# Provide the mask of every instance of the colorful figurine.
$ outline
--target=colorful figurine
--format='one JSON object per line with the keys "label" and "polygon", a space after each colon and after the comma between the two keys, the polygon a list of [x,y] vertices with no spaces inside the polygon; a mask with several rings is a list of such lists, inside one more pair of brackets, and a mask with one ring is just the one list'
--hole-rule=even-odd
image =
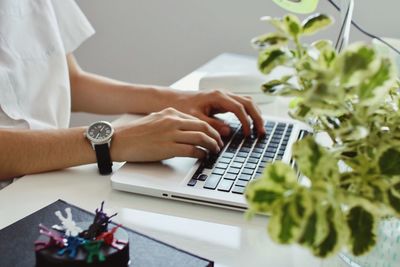
{"label": "colorful figurine", "polygon": [[78,254],[79,247],[87,242],[82,238],[75,236],[68,236],[67,241],[67,246],[64,248],[58,251],[57,255],[64,255],[65,253],[69,253],[68,256],[68,257],[72,259],[76,258],[77,252]]}
{"label": "colorful figurine", "polygon": [[86,239],[93,240],[95,240],[97,236],[104,232],[107,232],[108,228],[108,224],[111,222],[111,218],[117,215],[117,213],[114,214],[110,216],[106,216],[108,215],[103,211],[104,200],[101,204],[101,209],[96,209],[95,213],[96,212],[93,223],[89,226],[88,230],[86,230],[80,234],[80,236]]}
{"label": "colorful figurine", "polygon": [[102,253],[100,249],[102,244],[103,244],[103,241],[101,239],[100,241],[96,240],[97,241],[87,241],[83,244],[83,248],[87,251],[87,263],[91,264],[94,260],[94,257],[97,257],[98,261],[103,262],[101,261],[105,261],[105,257],[103,253]]}
{"label": "colorful figurine", "polygon": [[83,230],[77,226],[76,227],[76,223],[72,220],[72,217],[71,208],[66,208],[65,211],[67,215],[67,217],[63,217],[60,211],[56,211],[55,214],[60,220],[62,224],[60,225],[62,226],[57,225],[53,225],[52,228],[59,231],[64,231],[66,236],[78,236],[79,233]]}
{"label": "colorful figurine", "polygon": [[123,225],[119,224],[111,229],[110,231],[106,232],[104,232],[97,237],[96,240],[103,240],[105,244],[119,250],[122,250],[124,246],[122,246],[127,244],[127,241],[119,240],[114,237],[114,235],[117,229]]}
{"label": "colorful figurine", "polygon": [[65,247],[65,240],[63,236],[59,233],[51,230],[42,224],[39,224],[39,229],[40,234],[44,235],[49,237],[49,240],[47,242],[43,241],[36,241],[35,244],[35,250],[38,251],[47,248],[52,247],[56,247],[61,248]]}

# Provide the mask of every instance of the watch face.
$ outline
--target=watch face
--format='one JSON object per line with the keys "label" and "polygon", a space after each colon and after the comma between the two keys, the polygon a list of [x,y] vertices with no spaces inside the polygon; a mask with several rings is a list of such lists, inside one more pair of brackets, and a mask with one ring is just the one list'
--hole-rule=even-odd
{"label": "watch face", "polygon": [[96,143],[107,142],[112,135],[113,133],[113,129],[111,125],[107,122],[97,122],[88,127],[87,134],[87,135],[90,140]]}

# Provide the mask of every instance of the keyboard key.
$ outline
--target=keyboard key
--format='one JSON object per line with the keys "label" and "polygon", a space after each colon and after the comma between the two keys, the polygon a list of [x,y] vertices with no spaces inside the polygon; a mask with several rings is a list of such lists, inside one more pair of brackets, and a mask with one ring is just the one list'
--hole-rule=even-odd
{"label": "keyboard key", "polygon": [[255,165],[258,161],[258,158],[249,158],[247,162],[250,163],[254,163]]}
{"label": "keyboard key", "polygon": [[250,154],[250,157],[255,158],[260,158],[261,157],[261,153],[253,152]]}
{"label": "keyboard key", "polygon": [[246,165],[245,163],[245,168],[254,169],[256,168],[256,164],[252,163],[247,163]]}
{"label": "keyboard key", "polygon": [[216,168],[222,169],[226,169],[228,166],[228,164],[224,163],[217,163],[215,167]]}
{"label": "keyboard key", "polygon": [[227,172],[230,173],[234,174],[238,174],[240,171],[240,169],[236,168],[230,167]]}
{"label": "keyboard key", "polygon": [[266,151],[266,152],[270,153],[274,153],[278,150],[277,149],[276,147],[268,147]]}
{"label": "keyboard key", "polygon": [[261,162],[273,162],[273,158],[264,156],[265,157],[263,157]]}
{"label": "keyboard key", "polygon": [[234,162],[240,163],[244,163],[246,159],[247,158],[240,157],[236,157],[234,160]]}
{"label": "keyboard key", "polygon": [[242,147],[242,149],[241,147],[239,151],[242,152],[249,152],[252,150],[248,147]]}
{"label": "keyboard key", "polygon": [[274,158],[275,154],[276,153],[270,153],[268,152],[264,154],[263,158],[267,157],[268,158]]}
{"label": "keyboard key", "polygon": [[197,180],[192,178],[191,181],[190,179],[187,185],[190,186],[194,186],[196,184]]}
{"label": "keyboard key", "polygon": [[214,190],[217,186],[222,176],[220,175],[210,175],[206,181],[204,187],[204,188],[209,189],[210,189]]}
{"label": "keyboard key", "polygon": [[257,143],[255,146],[255,148],[263,149],[265,147],[266,143]]}
{"label": "keyboard key", "polygon": [[248,181],[243,180],[239,180],[234,184],[237,186],[246,187],[248,183]]}
{"label": "keyboard key", "polygon": [[279,144],[281,139],[282,138],[272,138],[270,143],[274,143]]}
{"label": "keyboard key", "polygon": [[278,148],[279,144],[275,143],[270,143],[268,146],[268,148]]}
{"label": "keyboard key", "polygon": [[224,179],[219,183],[218,188],[219,191],[229,192],[233,184],[233,181],[232,180],[228,180]]}
{"label": "keyboard key", "polygon": [[236,155],[239,157],[247,158],[245,157],[247,157],[249,153],[245,152],[240,152]]}
{"label": "keyboard key", "polygon": [[197,180],[201,181],[205,181],[206,180],[208,176],[205,174],[200,174],[197,178]]}
{"label": "keyboard key", "polygon": [[224,153],[223,153],[222,157],[225,158],[227,158],[232,159],[234,155],[234,153],[226,152]]}
{"label": "keyboard key", "polygon": [[223,177],[224,179],[231,180],[236,180],[237,175],[235,174],[230,173],[226,173]]}
{"label": "keyboard key", "polygon": [[252,175],[254,172],[254,170],[252,169],[245,168],[242,170],[242,174]]}
{"label": "keyboard key", "polygon": [[259,168],[265,169],[264,168],[266,167],[267,163],[268,162],[262,162],[259,164]]}
{"label": "keyboard key", "polygon": [[254,147],[253,152],[260,153],[264,152],[263,151],[263,149],[259,148],[255,148]]}
{"label": "keyboard key", "polygon": [[222,163],[229,164],[231,160],[232,159],[225,158],[221,158],[218,162],[218,163]]}
{"label": "keyboard key", "polygon": [[238,179],[241,180],[249,181],[251,179],[251,175],[246,174],[243,174],[239,175]]}
{"label": "keyboard key", "polygon": [[267,121],[265,124],[266,127],[274,127],[276,123],[271,121]]}
{"label": "keyboard key", "polygon": [[239,168],[239,169],[244,165],[241,163],[237,162],[233,162],[231,165],[231,167],[235,168]]}
{"label": "keyboard key", "polygon": [[214,169],[212,173],[212,174],[221,175],[225,173],[225,170],[223,169]]}
{"label": "keyboard key", "polygon": [[225,152],[225,153],[229,153],[227,152],[231,153],[235,153],[237,149],[237,147],[233,147],[231,146],[227,148]]}
{"label": "keyboard key", "polygon": [[245,188],[245,187],[238,186],[234,186],[232,190],[232,193],[240,194],[244,194]]}

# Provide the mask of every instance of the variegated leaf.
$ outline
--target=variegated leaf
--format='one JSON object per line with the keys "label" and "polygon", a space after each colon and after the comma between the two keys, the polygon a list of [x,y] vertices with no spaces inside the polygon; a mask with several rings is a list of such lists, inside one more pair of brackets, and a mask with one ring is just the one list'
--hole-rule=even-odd
{"label": "variegated leaf", "polygon": [[399,165],[400,159],[400,151],[394,148],[390,148],[383,152],[379,159],[379,165],[381,173],[385,175],[400,175],[400,163]]}
{"label": "variegated leaf", "polygon": [[283,196],[286,191],[296,187],[297,185],[297,180],[296,175],[293,169],[288,165],[284,163],[280,162],[276,162],[265,169],[263,175],[256,180],[254,180],[247,186],[245,196],[247,201],[249,205],[249,209],[256,212],[262,212],[260,213],[270,212],[276,202],[280,200]]}
{"label": "variegated leaf", "polygon": [[278,66],[283,65],[288,62],[289,58],[289,57],[285,50],[278,47],[271,47],[259,53],[258,62],[258,67],[261,72],[265,74],[269,74],[272,70]]}
{"label": "variegated leaf", "polygon": [[264,49],[269,46],[281,46],[287,44],[288,40],[287,36],[282,33],[278,32],[272,32],[274,33],[270,33],[259,36],[252,39],[251,42],[255,48],[260,50]]}
{"label": "variegated leaf", "polygon": [[367,252],[375,245],[376,241],[376,229],[375,222],[376,224],[376,219],[372,213],[365,209],[361,206],[356,206],[351,208],[347,216],[347,224],[350,230],[349,248],[353,255],[361,255]]}
{"label": "variegated leaf", "polygon": [[324,29],[332,24],[333,24],[334,20],[333,18],[324,14],[316,14],[307,18],[302,22],[303,34],[306,35],[312,35],[321,30]]}
{"label": "variegated leaf", "polygon": [[297,39],[298,37],[302,32],[302,26],[300,21],[298,17],[294,15],[290,14],[284,16],[283,21],[287,34],[291,35],[293,38]]}
{"label": "variegated leaf", "polygon": [[315,142],[314,138],[311,136],[297,142],[293,146],[293,155],[296,161],[298,166],[303,174],[312,180],[328,180],[332,182],[337,182],[339,177],[339,173],[337,159],[324,148]]}

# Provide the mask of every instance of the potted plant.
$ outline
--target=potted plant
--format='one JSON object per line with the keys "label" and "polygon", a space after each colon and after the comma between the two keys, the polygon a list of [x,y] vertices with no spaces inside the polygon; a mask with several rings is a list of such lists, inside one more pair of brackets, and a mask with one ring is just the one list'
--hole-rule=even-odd
{"label": "potted plant", "polygon": [[[398,218],[400,214],[400,102],[396,69],[390,59],[382,57],[371,46],[361,43],[352,44],[338,54],[329,40],[320,40],[308,45],[300,41],[303,36],[311,35],[331,24],[332,20],[329,16],[318,14],[310,17],[301,22],[297,16],[290,15],[280,18],[263,18],[275,27],[276,31],[256,38],[252,41],[259,49],[258,66],[261,72],[268,75],[276,68],[282,66],[290,68],[293,72],[276,79],[267,81],[262,88],[266,94],[294,97],[290,105],[290,114],[293,118],[308,124],[313,128],[314,134],[294,143],[292,153],[302,180],[298,183],[298,175],[294,169],[285,163],[278,161],[267,166],[262,176],[248,185],[245,195],[249,206],[248,215],[259,213],[266,213],[270,215],[268,222],[268,233],[274,241],[284,244],[297,243],[308,248],[318,257],[326,257],[347,249],[352,254],[358,256],[366,253],[377,244],[378,222],[390,218]],[[324,133],[332,143],[328,146],[320,145],[317,136]]]}

